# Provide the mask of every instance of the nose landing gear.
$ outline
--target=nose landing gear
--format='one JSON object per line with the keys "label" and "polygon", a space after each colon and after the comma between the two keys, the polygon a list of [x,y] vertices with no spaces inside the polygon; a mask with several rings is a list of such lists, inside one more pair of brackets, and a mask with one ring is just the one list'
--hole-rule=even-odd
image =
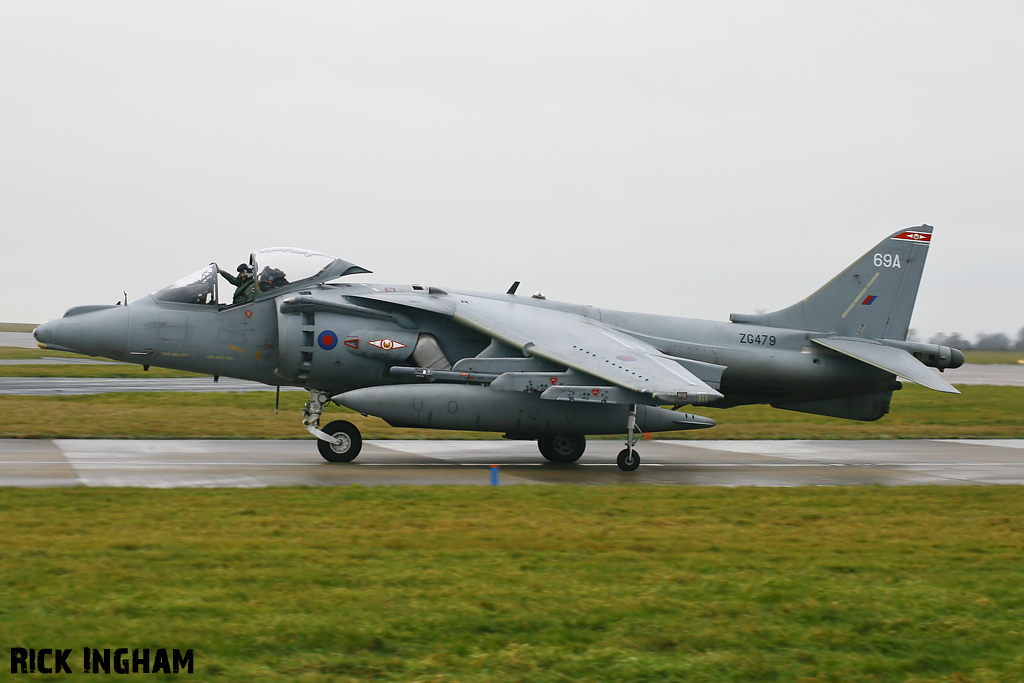
{"label": "nose landing gear", "polygon": [[617,464],[620,469],[624,471],[634,471],[640,466],[640,456],[633,448],[638,439],[634,438],[634,434],[636,422],[636,405],[631,403],[627,423],[627,441],[626,448],[621,451],[617,457]]}
{"label": "nose landing gear", "polygon": [[630,447],[628,447],[619,452],[617,459],[617,464],[620,469],[627,472],[636,470],[640,464],[640,457],[638,453]]}
{"label": "nose landing gear", "polygon": [[310,400],[306,402],[303,411],[303,426],[312,434],[317,437],[317,443],[319,452],[324,459],[330,462],[350,462],[356,458],[361,449],[362,440],[359,430],[349,422],[341,420],[331,422],[322,431],[319,427],[319,420],[330,397],[326,392],[315,390],[310,390]]}

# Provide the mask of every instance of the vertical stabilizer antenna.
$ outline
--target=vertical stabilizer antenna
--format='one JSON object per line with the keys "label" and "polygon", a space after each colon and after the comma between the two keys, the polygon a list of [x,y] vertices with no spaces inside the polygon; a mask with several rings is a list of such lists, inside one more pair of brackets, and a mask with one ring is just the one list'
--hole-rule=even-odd
{"label": "vertical stabilizer antenna", "polygon": [[507,291],[506,293],[510,295],[514,295],[516,293],[517,289],[520,284],[520,281],[515,281],[510,287]]}

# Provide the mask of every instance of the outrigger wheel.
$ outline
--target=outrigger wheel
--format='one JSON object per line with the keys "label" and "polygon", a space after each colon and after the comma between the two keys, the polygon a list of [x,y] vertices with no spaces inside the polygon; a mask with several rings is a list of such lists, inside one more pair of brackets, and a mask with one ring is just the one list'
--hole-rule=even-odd
{"label": "outrigger wheel", "polygon": [[352,423],[341,420],[331,422],[322,429],[323,432],[337,439],[339,443],[335,444],[318,439],[317,444],[319,452],[324,459],[330,462],[350,462],[357,457],[361,449],[362,441],[360,432]]}
{"label": "outrigger wheel", "polygon": [[636,470],[640,464],[640,455],[634,450],[634,446],[638,439],[634,438],[634,434],[636,425],[636,404],[630,404],[627,422],[627,439],[626,448],[621,451],[617,457],[617,464],[620,470],[628,472]]}
{"label": "outrigger wheel", "polygon": [[564,464],[576,463],[582,455],[586,446],[585,435],[563,434],[542,436],[538,440],[538,447],[544,458],[553,463]]}

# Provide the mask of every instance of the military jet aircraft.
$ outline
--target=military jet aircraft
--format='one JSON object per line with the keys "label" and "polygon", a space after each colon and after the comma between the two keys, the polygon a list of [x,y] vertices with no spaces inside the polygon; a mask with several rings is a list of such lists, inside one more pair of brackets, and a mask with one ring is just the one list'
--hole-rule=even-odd
{"label": "military jet aircraft", "polygon": [[687,406],[729,407],[753,404],[854,420],[873,421],[885,416],[902,377],[940,392],[959,393],[931,369],[959,368],[965,356],[957,349],[905,340],[934,229],[925,225],[893,233],[806,299],[771,314],[732,314],[728,323],[600,309],[517,294],[518,281],[503,293],[481,293],[415,284],[354,284],[340,279],[370,271],[341,259],[297,248],[272,248],[253,252],[249,264],[256,280],[245,301],[221,304],[216,263],[126,306],[81,305],[34,330],[40,346],[136,363],[308,389],[302,424],[317,438],[320,455],[330,462],[351,462],[361,450],[361,435],[353,424],[339,419],[321,427],[320,418],[329,401],[404,427],[502,432],[507,438],[537,440],[542,457],[556,463],[575,463],[584,452],[586,435],[626,433],[626,443],[616,462],[623,471],[634,471],[641,462],[635,447],[639,433],[710,428],[715,420],[682,411]]}

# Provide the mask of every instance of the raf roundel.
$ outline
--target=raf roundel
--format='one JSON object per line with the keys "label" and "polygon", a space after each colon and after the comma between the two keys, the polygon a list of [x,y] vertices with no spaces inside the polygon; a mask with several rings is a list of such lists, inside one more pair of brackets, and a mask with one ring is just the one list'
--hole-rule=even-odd
{"label": "raf roundel", "polygon": [[318,335],[318,345],[324,350],[330,350],[336,347],[338,340],[338,336],[333,331],[325,330]]}
{"label": "raf roundel", "polygon": [[636,360],[636,358],[632,356],[623,355],[619,355],[615,357],[616,359],[625,362],[632,362]]}

